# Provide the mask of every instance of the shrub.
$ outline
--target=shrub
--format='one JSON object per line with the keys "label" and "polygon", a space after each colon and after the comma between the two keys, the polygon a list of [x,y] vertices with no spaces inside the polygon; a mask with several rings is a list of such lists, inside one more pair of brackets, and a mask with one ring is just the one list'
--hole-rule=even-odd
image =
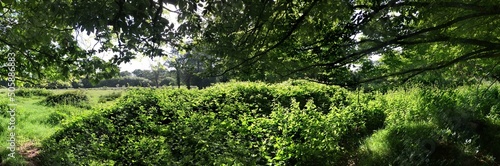
{"label": "shrub", "polygon": [[355,146],[361,139],[370,133],[365,124],[377,117],[378,113],[373,113],[362,106],[349,106],[349,102],[341,101],[349,93],[342,88],[303,82],[294,85],[287,83],[271,85],[261,83],[237,83],[221,84],[202,90],[170,89],[131,89],[114,106],[68,124],[44,143],[44,152],[41,156],[48,163],[54,162],[68,164],[77,163],[81,164],[106,161],[124,164],[143,165],[184,165],[188,164],[201,165],[210,163],[218,165],[223,164],[242,165],[287,164],[334,164],[347,163],[345,150]]}
{"label": "shrub", "polygon": [[[291,100],[295,99],[299,104],[300,109],[304,107],[308,100],[312,100],[313,104],[317,106],[317,110],[323,113],[328,113],[330,110],[330,106],[334,105],[339,108],[343,108],[349,104],[346,100],[348,91],[336,86],[330,86],[298,80],[300,81],[288,81],[283,83],[270,85],[263,83],[238,82],[226,84],[217,84],[203,90],[200,100],[201,104],[199,108],[194,108],[194,110],[200,109],[205,110],[217,111],[216,108],[226,105],[232,105],[235,103],[240,103],[240,106],[244,106],[253,111],[253,115],[269,115],[271,111],[271,103],[279,103],[284,107],[289,107],[291,104]],[[241,114],[236,109],[235,115]]]}
{"label": "shrub", "polygon": [[81,108],[65,105],[60,105],[55,108],[55,111],[50,114],[49,115],[48,119],[46,119],[45,123],[51,125],[56,125],[60,124],[65,120],[69,120],[71,116],[72,117],[75,117],[83,114]]}
{"label": "shrub", "polygon": [[387,116],[384,129],[378,131],[364,142],[360,150],[360,165],[463,165],[494,165],[496,159],[500,158],[500,153],[496,149],[500,148],[500,144],[492,140],[500,140],[500,124],[494,122],[490,115],[492,111],[497,109],[498,102],[498,87],[468,87],[441,90],[436,88],[411,88],[403,90],[391,91],[386,94],[375,99],[374,108],[382,108]]}
{"label": "shrub", "polygon": [[49,82],[45,85],[43,85],[39,88],[54,89],[63,89],[72,88],[72,86],[70,82],[68,82],[57,80],[58,81],[53,81]]}
{"label": "shrub", "polygon": [[71,105],[83,108],[90,108],[89,101],[89,99],[86,94],[82,91],[69,91],[71,92],[66,92],[62,94],[52,95],[49,96],[41,102],[45,105],[47,106],[66,105]]}
{"label": "shrub", "polygon": [[100,103],[104,103],[108,101],[112,101],[120,97],[121,96],[121,92],[112,92],[112,93],[99,96],[98,102]]}
{"label": "shrub", "polygon": [[22,88],[24,89],[19,89],[15,91],[16,96],[26,97],[37,96],[49,96],[53,94],[54,93],[50,91],[45,89],[26,89]]}
{"label": "shrub", "polygon": [[44,122],[51,125],[56,125],[61,123],[61,121],[67,118],[67,115],[59,111],[54,111],[56,112],[50,113],[48,119]]}

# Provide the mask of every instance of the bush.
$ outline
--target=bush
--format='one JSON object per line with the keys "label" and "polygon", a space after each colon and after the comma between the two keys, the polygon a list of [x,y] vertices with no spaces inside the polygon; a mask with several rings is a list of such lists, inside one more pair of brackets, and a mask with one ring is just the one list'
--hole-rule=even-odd
{"label": "bush", "polygon": [[60,124],[65,120],[69,120],[71,116],[72,117],[75,117],[83,114],[81,108],[65,105],[60,105],[55,108],[55,111],[50,114],[49,115],[48,119],[46,119],[45,123],[51,125],[55,125],[53,126]]}
{"label": "bush", "polygon": [[53,81],[48,83],[44,86],[40,87],[42,88],[51,89],[65,89],[72,88],[72,86],[70,82],[61,81],[57,80],[59,81]]}
{"label": "bush", "polygon": [[104,103],[108,101],[112,101],[120,97],[121,96],[121,92],[112,92],[112,93],[99,96],[98,102],[100,103]]}
{"label": "bush", "polygon": [[49,96],[53,94],[54,93],[50,91],[45,89],[26,89],[22,88],[24,89],[19,89],[15,91],[15,95],[18,96],[24,97],[39,96]]}
{"label": "bush", "polygon": [[49,96],[41,102],[43,104],[47,106],[67,105],[71,105],[83,108],[90,108],[89,99],[86,94],[82,91],[69,91],[71,92],[66,92],[62,94],[52,95]]}
{"label": "bush", "polygon": [[112,163],[118,165],[351,165],[455,165],[464,163],[471,165],[495,165],[499,154],[500,125],[498,119],[498,103],[493,101],[498,97],[498,86],[473,88],[469,87],[444,90],[429,88],[413,88],[390,91],[386,94],[351,92],[336,86],[327,86],[305,81],[288,81],[278,84],[235,82],[215,85],[202,90],[141,88],[128,90],[125,95],[117,99],[116,104],[65,124],[62,129],[44,142],[40,158],[47,166],[57,162],[61,165],[92,165],[92,163]]}
{"label": "bush", "polygon": [[[278,103],[285,107],[291,106],[291,102],[293,98],[298,102],[301,109],[304,107],[308,100],[312,100],[313,104],[317,106],[317,110],[323,113],[329,113],[331,105],[335,105],[338,108],[342,108],[350,104],[345,100],[349,91],[336,86],[330,86],[309,82],[298,80],[300,81],[288,81],[283,83],[270,85],[263,83],[238,82],[226,84],[217,84],[203,90],[200,98],[201,106],[193,110],[204,110],[217,111],[217,108],[226,105],[235,105],[232,103],[239,103],[240,106],[244,106],[253,111],[253,115],[270,115],[272,103]],[[236,109],[235,115],[241,114]]]}
{"label": "bush", "polygon": [[202,90],[170,89],[137,89],[128,91],[114,106],[69,124],[52,136],[44,145],[45,152],[41,155],[47,164],[52,162],[68,164],[76,163],[83,164],[102,161],[138,165],[181,165],[192,164],[197,165],[210,163],[218,165],[223,164],[263,165],[268,163],[309,165],[316,164],[333,164],[346,163],[348,156],[345,150],[358,144],[359,140],[372,132],[363,126],[379,116],[363,106],[351,106],[344,101],[348,92],[341,88],[305,82],[292,82],[272,85],[261,83],[237,83],[221,84]]}
{"label": "bush", "polygon": [[138,77],[121,77],[119,78],[114,78],[100,81],[95,87],[116,87],[117,85],[120,86],[120,87],[126,85],[124,86],[130,87],[128,86],[137,87],[147,87],[153,84],[152,83],[150,80],[144,78]]}
{"label": "bush", "polygon": [[435,88],[411,88],[403,90],[391,91],[386,94],[375,99],[375,107],[382,108],[387,116],[384,129],[378,131],[364,142],[360,149],[359,156],[361,165],[464,165],[493,165],[500,156],[499,148],[500,144],[494,141],[500,139],[500,124],[495,122],[491,112],[497,109],[498,103],[498,86],[489,88],[483,86],[477,87],[469,86],[442,90]]}

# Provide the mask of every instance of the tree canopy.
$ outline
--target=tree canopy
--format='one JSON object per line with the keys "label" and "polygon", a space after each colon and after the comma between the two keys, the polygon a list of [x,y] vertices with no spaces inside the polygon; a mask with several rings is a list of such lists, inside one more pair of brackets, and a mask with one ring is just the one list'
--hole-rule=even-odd
{"label": "tree canopy", "polygon": [[[457,70],[466,69],[470,75],[498,72],[500,45],[500,2],[496,0],[471,1],[467,0],[289,0],[262,1],[252,0],[235,1],[219,0],[185,0],[181,1],[161,0],[117,0],[113,1],[99,0],[94,1],[60,0],[38,2],[33,0],[23,1],[1,1],[2,9],[0,20],[0,54],[15,53],[18,68],[23,68],[17,76],[24,78],[83,76],[94,78],[103,78],[118,73],[116,65],[129,61],[139,53],[149,56],[169,56],[165,46],[187,51],[194,49],[208,55],[203,60],[208,66],[205,75],[210,76],[224,76],[244,80],[277,81],[290,78],[305,78],[328,84],[351,85],[378,80],[405,81],[428,71],[445,69]],[[78,46],[75,33],[94,33],[101,46],[97,49],[84,50]],[[112,51],[116,53],[109,62],[92,56],[97,52]],[[177,15],[178,28],[167,16],[173,13]],[[7,69],[0,68],[0,75],[6,75]],[[371,61],[374,56],[382,57],[379,61]],[[2,61],[6,62],[6,56],[2,56]]]}

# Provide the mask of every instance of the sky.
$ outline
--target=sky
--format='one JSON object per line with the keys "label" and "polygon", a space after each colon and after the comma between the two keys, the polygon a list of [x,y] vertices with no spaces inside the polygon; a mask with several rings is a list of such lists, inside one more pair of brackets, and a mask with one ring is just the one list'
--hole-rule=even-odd
{"label": "sky", "polygon": [[[155,63],[156,61],[142,55],[137,55],[137,57],[129,62],[128,63],[124,63],[119,65],[121,71],[128,71],[132,72],[134,70],[139,69],[143,70],[148,69],[150,69],[151,64]],[[97,50],[100,46],[94,38],[96,36],[93,34],[87,35],[86,32],[76,33],[78,43],[81,48],[89,50],[93,48]],[[115,53],[111,52],[105,52],[101,53],[97,53],[95,56],[105,60],[109,60],[113,55]],[[160,59],[155,59],[158,60]]]}

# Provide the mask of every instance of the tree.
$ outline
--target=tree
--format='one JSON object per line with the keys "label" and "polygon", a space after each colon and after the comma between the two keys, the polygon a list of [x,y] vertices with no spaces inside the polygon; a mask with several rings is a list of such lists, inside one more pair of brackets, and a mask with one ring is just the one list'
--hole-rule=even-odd
{"label": "tree", "polygon": [[[207,68],[206,73],[215,76],[226,76],[242,80],[259,80],[273,82],[291,78],[306,78],[329,84],[352,85],[382,79],[403,81],[431,70],[445,69],[457,64],[483,60],[498,61],[500,49],[498,40],[500,19],[500,2],[493,0],[483,1],[479,4],[468,0],[443,1],[425,0],[311,0],[267,1],[249,0],[243,1],[189,0],[177,1],[165,0],[107,1],[103,0],[82,1],[56,0],[54,1],[2,1],[2,13],[0,23],[4,28],[0,34],[0,54],[15,53],[17,65],[28,70],[16,72],[20,78],[33,79],[47,77],[84,76],[88,78],[110,77],[118,72],[116,65],[128,61],[140,53],[153,57],[158,56],[166,56],[164,45],[169,45],[186,52],[202,47],[204,53],[210,56],[202,60]],[[362,65],[373,55],[381,55],[387,64],[394,51],[403,59],[411,59],[412,63],[403,63],[386,71],[378,70],[372,74],[365,72],[366,78],[352,79],[351,65]],[[78,47],[75,35],[82,32],[94,33],[101,46],[97,49],[84,50]],[[93,57],[96,52],[111,51],[115,54],[109,62]],[[169,13],[177,13],[179,24],[177,28],[165,17]],[[0,68],[0,75],[6,75],[6,68]],[[3,55],[1,62],[7,62]]]}
{"label": "tree", "polygon": [[[377,21],[368,21],[362,30],[366,36],[359,41],[361,47],[367,47],[361,51],[371,49],[383,55],[382,63],[391,69],[378,76],[360,81],[365,82],[377,79],[390,77],[405,81],[428,71],[444,69],[458,69],[464,71],[461,75],[456,72],[452,77],[458,78],[462,76],[462,80],[466,81],[471,75],[463,75],[468,70],[469,74],[476,70],[475,75],[485,72],[473,67],[468,69],[464,66],[482,66],[486,65],[492,67],[499,62],[499,43],[497,39],[500,31],[495,28],[500,23],[497,19],[500,13],[497,9],[500,5],[499,1],[487,1],[479,5],[468,1],[439,2],[425,1],[398,2],[394,2],[378,6],[375,14],[378,14]],[[365,6],[356,6],[363,9],[375,9]],[[394,51],[397,47],[402,51]],[[387,30],[387,26],[392,28]],[[488,64],[484,62],[494,62]]]}
{"label": "tree", "polygon": [[[21,81],[35,82],[43,78],[47,78],[55,80],[60,79],[70,79],[74,77],[84,76],[93,80],[105,77],[110,77],[119,70],[115,65],[93,56],[93,52],[84,50],[79,47],[75,38],[75,30],[77,25],[69,23],[68,15],[74,10],[66,11],[70,2],[57,2],[53,3],[33,1],[26,3],[18,1],[1,1],[0,6],[2,11],[0,15],[0,49],[0,62],[4,63],[8,62],[9,54],[15,58],[16,78]],[[7,67],[2,67],[0,70],[0,76],[7,76],[8,72]]]}
{"label": "tree", "polygon": [[[304,77],[331,84],[352,85],[382,79],[404,80],[431,70],[447,68],[455,64],[469,62],[476,59],[484,59],[498,61],[500,50],[498,39],[499,29],[500,1],[484,1],[480,4],[468,1],[443,1],[419,0],[411,1],[389,0],[335,1],[323,1],[319,0],[307,1],[291,0],[293,1],[247,1],[235,2],[229,5],[208,0],[203,17],[202,28],[194,43],[208,45],[209,53],[214,55],[214,61],[218,62],[219,74],[231,74],[241,79],[256,80],[268,80]],[[362,64],[374,55],[389,56],[399,49],[402,57],[420,61],[411,61],[406,64],[399,64],[397,70],[393,69],[383,72],[376,72],[358,80],[347,79],[351,74],[349,65]],[[348,81],[334,82],[339,79]]]}
{"label": "tree", "polygon": [[[128,1],[123,0],[111,1],[102,0],[92,1],[74,1],[66,0],[44,1],[10,1],[0,1],[0,7],[2,11],[0,15],[0,50],[1,57],[0,62],[7,62],[7,54],[14,53],[16,62],[16,68],[21,69],[16,71],[16,76],[18,80],[34,82],[42,78],[59,79],[78,78],[82,76],[95,82],[100,79],[112,77],[119,72],[117,65],[121,63],[128,62],[139,52],[149,55],[161,56],[162,49],[157,46],[177,38],[173,32],[173,24],[168,21],[165,16],[168,12],[167,3],[174,3],[170,1],[152,1],[148,0]],[[80,48],[77,43],[77,38],[79,33],[94,33],[101,47],[88,50]],[[110,61],[105,61],[94,56],[97,52],[111,51],[115,53]],[[7,76],[8,70],[3,66],[0,70],[0,75]]]}
{"label": "tree", "polygon": [[135,75],[133,76],[139,77],[146,78],[146,79],[151,77],[152,73],[151,75],[151,70],[145,70],[139,69],[135,69],[132,73]]}
{"label": "tree", "polygon": [[121,71],[119,75],[121,76],[119,77],[128,77],[132,76],[132,73],[128,71]]}
{"label": "tree", "polygon": [[151,65],[151,75],[152,77],[150,79],[155,85],[157,89],[160,85],[160,82],[165,78],[166,78],[167,71],[165,66],[160,62],[155,63],[157,64]]}
{"label": "tree", "polygon": [[211,83],[215,83],[218,79],[216,77],[210,76],[211,72],[215,69],[213,63],[210,63],[209,58],[211,56],[198,49],[200,48],[198,45],[197,49],[192,49],[188,52],[184,54],[180,54],[178,51],[174,50],[171,53],[173,57],[172,59],[165,62],[166,65],[175,68],[176,73],[178,82],[177,83],[180,87],[180,81],[183,80],[185,84],[188,89],[193,85],[194,85],[201,89],[210,86]]}

